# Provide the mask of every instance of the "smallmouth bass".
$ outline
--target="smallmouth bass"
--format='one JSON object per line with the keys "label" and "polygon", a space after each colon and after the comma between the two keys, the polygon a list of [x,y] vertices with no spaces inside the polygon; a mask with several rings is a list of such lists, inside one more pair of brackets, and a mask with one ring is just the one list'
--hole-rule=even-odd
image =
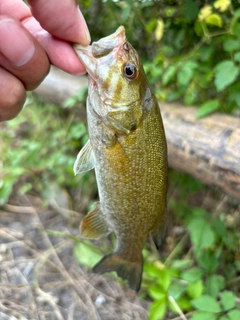
{"label": "smallmouth bass", "polygon": [[142,250],[149,233],[158,248],[160,244],[167,220],[166,207],[167,173],[167,149],[165,135],[158,103],[150,88],[137,52],[126,39],[124,26],[120,26],[116,32],[86,47],[75,44],[74,49],[86,68],[89,76],[89,83],[87,103],[87,113],[89,140],[79,153],[74,166],[74,173],[78,174],[94,168],[98,187],[100,201],[96,205],[95,209],[88,213],[80,225],[80,233],[83,238],[96,239],[107,235],[112,232],[116,233],[117,243],[114,252],[105,256],[92,270],[101,273],[115,271],[122,278],[128,281],[129,285],[133,290],[138,291],[141,284],[143,264]]}

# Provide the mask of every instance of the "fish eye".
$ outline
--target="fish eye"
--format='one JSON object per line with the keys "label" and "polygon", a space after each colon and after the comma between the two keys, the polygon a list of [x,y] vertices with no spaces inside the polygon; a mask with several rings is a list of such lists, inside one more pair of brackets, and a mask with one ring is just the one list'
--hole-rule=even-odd
{"label": "fish eye", "polygon": [[136,67],[132,64],[128,62],[129,63],[126,63],[123,67],[123,73],[126,78],[132,80],[137,78],[138,74]]}

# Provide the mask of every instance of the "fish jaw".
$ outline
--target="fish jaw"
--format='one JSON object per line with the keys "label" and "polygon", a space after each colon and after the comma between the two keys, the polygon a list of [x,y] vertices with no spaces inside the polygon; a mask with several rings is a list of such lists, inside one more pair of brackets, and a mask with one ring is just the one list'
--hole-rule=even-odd
{"label": "fish jaw", "polygon": [[92,52],[92,46],[90,45],[86,47],[78,44],[75,44],[74,47],[75,51],[82,62],[86,68],[87,71],[90,77],[94,79],[96,76],[97,65],[97,61],[94,58]]}
{"label": "fish jaw", "polygon": [[127,41],[125,33],[125,28],[122,26],[120,26],[114,33],[95,42],[93,42],[92,47],[92,52],[94,57],[96,58],[100,57],[105,56],[110,52],[116,48],[120,46]]}
{"label": "fish jaw", "polygon": [[[116,58],[116,52],[119,47],[127,41],[125,33],[125,28],[121,25],[114,33],[97,41],[86,47],[79,44],[74,44],[74,49],[78,56],[81,60],[85,67],[88,73],[92,79],[97,79],[97,74],[99,63],[104,64],[112,64]],[[103,58],[104,56],[106,59],[99,60],[99,58]]]}

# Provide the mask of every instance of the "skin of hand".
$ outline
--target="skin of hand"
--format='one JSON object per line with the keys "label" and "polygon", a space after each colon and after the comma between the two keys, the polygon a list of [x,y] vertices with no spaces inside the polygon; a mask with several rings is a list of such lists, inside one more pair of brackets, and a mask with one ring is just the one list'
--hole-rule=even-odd
{"label": "skin of hand", "polygon": [[28,0],[29,7],[21,0],[0,0],[0,89],[0,121],[10,120],[16,116],[21,110],[26,98],[26,90],[33,90],[40,84],[48,73],[51,64],[69,73],[77,75],[85,74],[85,68],[81,63],[71,46],[71,42],[76,42],[87,46],[90,42],[90,35],[85,21],[77,5],[76,0],[39,0]]}

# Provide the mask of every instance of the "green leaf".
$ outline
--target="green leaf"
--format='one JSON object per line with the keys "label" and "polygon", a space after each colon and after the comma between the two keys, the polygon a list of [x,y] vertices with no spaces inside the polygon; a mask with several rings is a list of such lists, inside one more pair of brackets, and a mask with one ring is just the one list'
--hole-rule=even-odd
{"label": "green leaf", "polygon": [[159,279],[158,282],[162,286],[165,291],[167,291],[170,285],[172,277],[171,275],[171,271],[166,268],[162,270],[161,269],[161,274]]}
{"label": "green leaf", "polygon": [[168,294],[170,297],[171,295],[174,300],[175,300],[179,299],[186,290],[186,285],[185,287],[182,283],[178,282],[172,282],[168,290]]}
{"label": "green leaf", "polygon": [[229,291],[224,291],[221,295],[220,300],[223,307],[223,310],[226,311],[231,309],[235,307],[235,294],[234,296],[233,292]]}
{"label": "green leaf", "polygon": [[222,26],[222,21],[221,17],[217,14],[214,13],[210,15],[205,19],[206,23],[210,24],[215,25],[221,28]]}
{"label": "green leaf", "polygon": [[220,103],[218,99],[213,99],[215,100],[210,100],[202,104],[198,110],[196,116],[198,119],[207,115],[215,111],[219,108]]}
{"label": "green leaf", "polygon": [[239,74],[239,70],[237,66],[235,65],[233,61],[229,60],[225,60],[225,61],[218,63],[214,69],[215,75],[215,80],[214,82],[218,92],[223,90],[235,81]]}
{"label": "green leaf", "polygon": [[173,78],[175,74],[177,69],[176,66],[172,65],[170,65],[166,70],[163,75],[162,78],[162,83],[163,85],[167,85]]}
{"label": "green leaf", "polygon": [[147,274],[149,277],[154,278],[159,278],[161,273],[161,272],[160,268],[159,268],[153,264],[151,263],[145,263],[144,266],[144,270]]}
{"label": "green leaf", "polygon": [[144,266],[144,271],[146,272],[149,277],[156,278],[160,278],[161,274],[161,269],[152,263],[145,263]]}
{"label": "green leaf", "polygon": [[203,284],[202,280],[199,280],[193,283],[190,283],[187,288],[187,292],[190,298],[194,299],[198,298],[202,295],[203,291]]}
{"label": "green leaf", "polygon": [[234,15],[231,21],[230,29],[234,32],[233,33],[239,36],[239,21],[240,13],[240,9],[236,9],[238,10],[234,10]]}
{"label": "green leaf", "polygon": [[[176,302],[181,310],[184,311],[188,311],[192,309],[192,305],[191,305],[189,297],[182,295],[184,296],[181,296],[178,300],[177,298]],[[171,302],[170,306],[172,306],[171,309],[176,311],[173,306]]]}
{"label": "green leaf", "polygon": [[216,234],[222,239],[228,235],[227,232],[226,225],[225,221],[217,220],[213,220],[212,223],[213,228]]}
{"label": "green leaf", "polygon": [[214,297],[218,297],[217,296],[221,290],[225,288],[225,280],[223,276],[219,275],[210,275],[206,280],[205,289],[206,293]]}
{"label": "green leaf", "polygon": [[148,289],[148,292],[151,298],[155,300],[161,300],[167,297],[166,291],[157,283],[158,284],[156,284],[152,286]]}
{"label": "green leaf", "polygon": [[237,261],[235,262],[236,270],[240,271],[240,261]]}
{"label": "green leaf", "polygon": [[215,320],[217,319],[217,315],[212,314],[214,313],[204,312],[195,312],[193,316],[188,319],[191,320]]}
{"label": "green leaf", "polygon": [[184,86],[188,84],[192,78],[194,73],[194,69],[198,66],[197,65],[196,63],[192,61],[189,61],[184,64],[183,64],[177,74],[177,80],[179,84]]}
{"label": "green leaf", "polygon": [[222,316],[218,319],[221,320],[228,320],[230,319],[226,316]]}
{"label": "green leaf", "polygon": [[236,62],[240,62],[240,52],[236,52],[234,55],[234,59]]}
{"label": "green leaf", "polygon": [[191,92],[187,92],[189,91],[187,90],[184,96],[184,105],[189,106],[193,105],[196,101],[197,96],[196,91],[192,91],[188,90]]}
{"label": "green leaf", "polygon": [[199,252],[201,249],[205,248],[210,247],[214,244],[215,238],[215,234],[212,229],[209,223],[206,219],[204,219],[201,217],[195,217],[195,218],[191,220],[188,226],[189,233],[190,233],[191,240],[194,245],[194,248],[195,252]]}
{"label": "green leaf", "polygon": [[30,190],[32,189],[32,184],[30,183],[25,183],[24,185],[20,187],[18,192],[22,195],[26,193]]}
{"label": "green leaf", "polygon": [[215,271],[219,265],[219,260],[216,256],[214,252],[210,250],[200,250],[202,251],[197,251],[195,252],[197,260],[199,265],[203,268],[209,273],[211,273]]}
{"label": "green leaf", "polygon": [[180,91],[170,92],[167,96],[167,101],[173,101],[178,99],[182,96],[182,92],[179,90]]}
{"label": "green leaf", "polygon": [[239,320],[240,318],[240,310],[233,310],[228,312],[228,316],[230,320]]}
{"label": "green leaf", "polygon": [[91,267],[97,263],[103,256],[99,251],[96,246],[93,246],[90,242],[84,241],[85,242],[77,243],[74,247],[74,254],[79,263],[85,265],[89,267]]}
{"label": "green leaf", "polygon": [[195,1],[193,0],[185,0],[185,4],[184,8],[183,6],[184,10],[183,12],[186,18],[187,19],[191,20],[195,20],[197,18],[199,9]]}
{"label": "green leaf", "polygon": [[195,267],[196,268],[193,268],[189,270],[182,272],[181,277],[183,280],[193,283],[201,279],[203,275],[203,271],[199,268]]}
{"label": "green leaf", "polygon": [[221,309],[219,304],[216,299],[208,295],[202,295],[202,296],[198,298],[191,301],[192,305],[196,308],[201,311],[214,313],[218,313],[221,312]]}
{"label": "green leaf", "polygon": [[180,270],[190,267],[190,266],[192,263],[192,261],[190,260],[184,259],[186,260],[179,260],[175,259],[177,260],[172,261],[172,268],[178,269]]}
{"label": "green leaf", "polygon": [[163,319],[164,315],[165,317],[166,309],[166,299],[155,300],[150,306],[149,311],[149,320],[158,320]]}
{"label": "green leaf", "polygon": [[234,39],[230,38],[228,39],[223,42],[223,47],[225,51],[229,52],[236,51],[240,49],[240,44],[238,39]]}

